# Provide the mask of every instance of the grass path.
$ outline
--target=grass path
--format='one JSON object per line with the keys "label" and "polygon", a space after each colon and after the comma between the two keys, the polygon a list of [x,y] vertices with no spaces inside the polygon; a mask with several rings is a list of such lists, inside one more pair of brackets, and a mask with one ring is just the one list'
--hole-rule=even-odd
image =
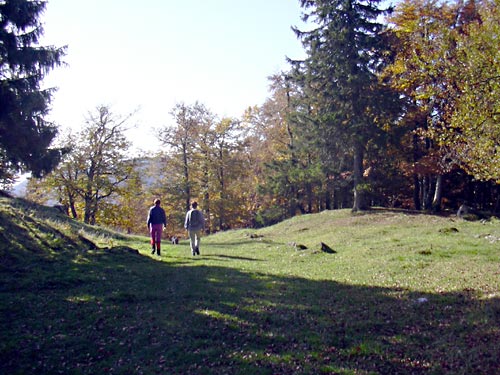
{"label": "grass path", "polygon": [[[25,249],[22,257],[0,268],[0,373],[13,374],[344,374],[497,374],[500,362],[500,223],[494,220],[484,224],[442,217],[385,211],[353,216],[347,211],[333,211],[321,214],[301,216],[269,228],[226,232],[202,238],[201,257],[191,257],[186,240],[177,246],[166,245],[160,258],[149,254],[147,240],[143,237],[113,237],[108,234],[97,235],[91,239],[99,245],[98,249],[83,251],[30,252]],[[320,242],[326,243],[338,253],[329,255],[320,250]],[[307,249],[297,250],[297,245],[304,245]]]}

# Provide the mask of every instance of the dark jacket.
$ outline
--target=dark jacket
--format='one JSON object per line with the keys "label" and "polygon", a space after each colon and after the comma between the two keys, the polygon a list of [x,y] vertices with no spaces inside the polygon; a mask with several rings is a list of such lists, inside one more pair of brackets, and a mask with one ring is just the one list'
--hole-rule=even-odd
{"label": "dark jacket", "polygon": [[163,226],[166,226],[167,222],[166,215],[164,209],[161,207],[156,205],[152,207],[151,207],[148,215],[147,222],[148,228],[150,224],[163,224]]}

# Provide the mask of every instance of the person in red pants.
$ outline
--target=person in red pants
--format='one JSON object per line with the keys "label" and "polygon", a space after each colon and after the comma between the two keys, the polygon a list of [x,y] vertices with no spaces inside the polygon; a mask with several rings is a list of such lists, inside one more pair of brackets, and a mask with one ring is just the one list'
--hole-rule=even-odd
{"label": "person in red pants", "polygon": [[160,206],[161,202],[159,198],[154,201],[154,205],[149,210],[147,221],[148,228],[150,232],[151,237],[152,255],[156,250],[157,255],[161,256],[161,237],[162,231],[166,226],[167,222],[165,210]]}

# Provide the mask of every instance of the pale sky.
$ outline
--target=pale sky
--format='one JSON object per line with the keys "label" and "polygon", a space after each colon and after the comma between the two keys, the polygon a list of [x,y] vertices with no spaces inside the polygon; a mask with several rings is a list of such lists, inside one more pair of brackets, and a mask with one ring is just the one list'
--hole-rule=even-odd
{"label": "pale sky", "polygon": [[192,104],[197,100],[220,117],[240,117],[248,106],[261,105],[269,94],[267,77],[287,68],[286,57],[301,58],[304,54],[300,43],[291,29],[293,25],[302,26],[300,18],[301,9],[297,0],[53,0],[48,0],[46,11],[41,18],[45,32],[41,45],[69,46],[65,60],[69,66],[56,68],[44,81],[45,87],[59,87],[53,99],[50,119],[62,127],[77,129],[83,125],[85,116],[99,105],[109,105],[115,114],[124,115],[138,109],[133,121],[139,128],[128,133],[136,149],[157,150],[161,147],[151,129],[172,123],[170,111],[176,103]]}

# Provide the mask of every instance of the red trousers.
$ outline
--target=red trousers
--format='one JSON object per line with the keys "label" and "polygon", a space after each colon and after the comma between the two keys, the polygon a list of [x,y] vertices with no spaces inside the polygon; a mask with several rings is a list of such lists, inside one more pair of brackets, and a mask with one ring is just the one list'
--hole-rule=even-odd
{"label": "red trousers", "polygon": [[158,250],[160,247],[161,241],[161,237],[163,226],[163,224],[151,224],[150,227],[151,240],[151,244],[153,247],[156,243]]}

